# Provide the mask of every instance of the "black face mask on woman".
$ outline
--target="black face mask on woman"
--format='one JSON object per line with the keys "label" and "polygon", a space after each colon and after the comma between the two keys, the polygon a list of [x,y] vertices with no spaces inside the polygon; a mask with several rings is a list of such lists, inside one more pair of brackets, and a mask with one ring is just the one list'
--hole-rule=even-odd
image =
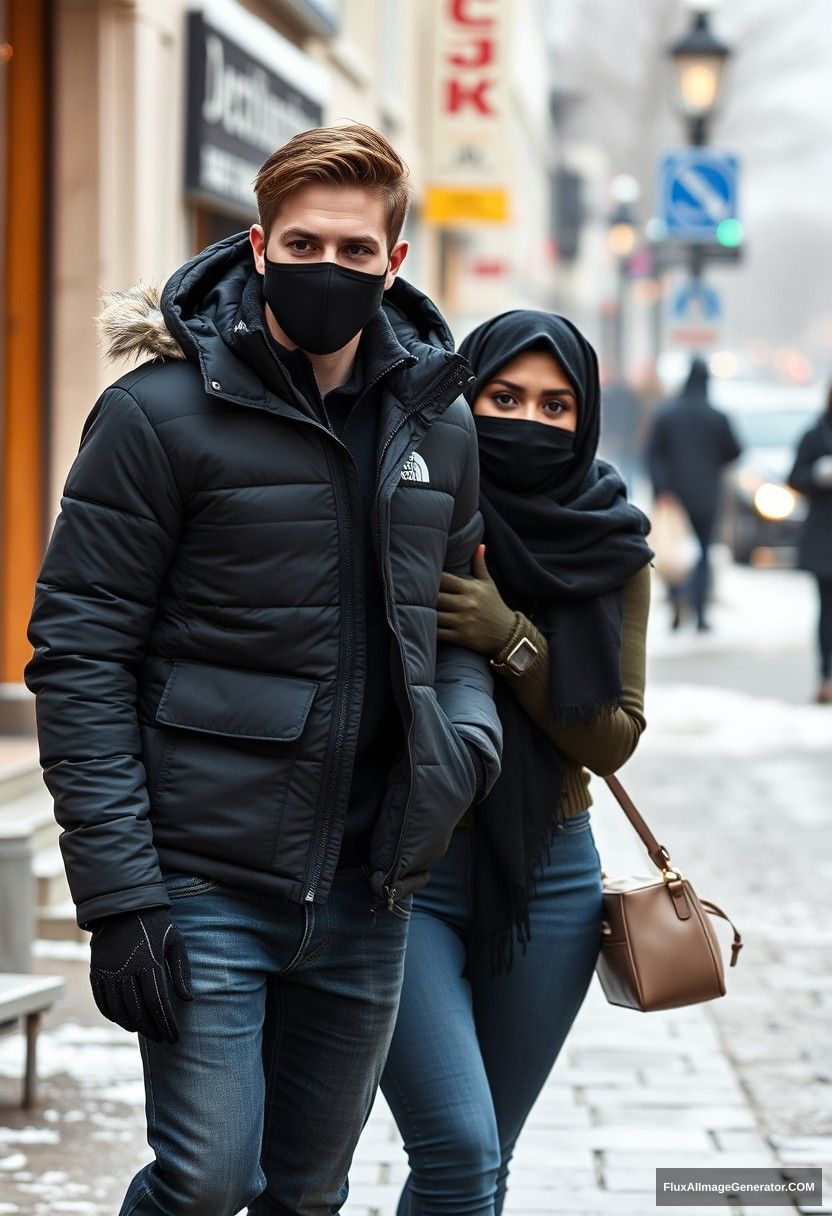
{"label": "black face mask on woman", "polygon": [[386,271],[378,275],[365,273],[330,262],[298,263],[281,263],[265,258],[263,295],[279,325],[291,340],[303,351],[315,354],[327,354],[342,349],[380,309],[385,288]]}
{"label": "black face mask on woman", "polygon": [[575,433],[545,423],[523,419],[503,418],[487,415],[474,415],[478,435],[480,463],[483,473],[488,480],[506,489],[522,493],[541,488],[548,483],[556,483],[564,468],[572,459],[575,441]]}

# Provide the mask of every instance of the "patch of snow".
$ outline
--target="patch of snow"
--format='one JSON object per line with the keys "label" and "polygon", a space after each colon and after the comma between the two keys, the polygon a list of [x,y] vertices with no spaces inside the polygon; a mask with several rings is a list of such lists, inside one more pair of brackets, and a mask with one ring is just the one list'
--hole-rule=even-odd
{"label": "patch of snow", "polygon": [[19,1129],[0,1127],[0,1144],[48,1144],[53,1145],[59,1143],[59,1137],[56,1132],[44,1128],[30,1127]]}
{"label": "patch of snow", "polygon": [[639,747],[643,754],[757,757],[779,752],[832,751],[832,713],[827,706],[797,706],[732,690],[696,685],[653,685],[648,691],[646,711],[649,726]]}
{"label": "patch of snow", "polygon": [[654,576],[648,631],[648,652],[651,657],[664,658],[732,652],[764,651],[775,652],[812,642],[814,635],[817,609],[815,583],[812,576],[802,571],[775,569],[753,569],[725,563],[714,561],[714,599],[709,614],[711,631],[700,635],[689,625],[674,633],[669,630],[670,613],[663,584]]}
{"label": "patch of snow", "polygon": [[0,1159],[0,1170],[10,1172],[19,1170],[25,1167],[27,1163],[27,1159],[23,1153],[15,1153]]}
{"label": "patch of snow", "polygon": [[[83,1027],[70,1022],[38,1037],[38,1070],[41,1078],[67,1074],[83,1089],[96,1091],[132,1082],[141,1077],[141,1061],[135,1037],[114,1026]],[[23,1036],[18,1034],[0,1042],[0,1076],[18,1077],[23,1067],[25,1050]]]}

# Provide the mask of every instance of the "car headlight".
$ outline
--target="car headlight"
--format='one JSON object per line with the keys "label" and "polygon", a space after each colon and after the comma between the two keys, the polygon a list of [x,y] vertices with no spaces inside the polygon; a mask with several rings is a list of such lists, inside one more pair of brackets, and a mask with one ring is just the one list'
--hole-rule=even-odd
{"label": "car headlight", "polygon": [[766,519],[776,521],[786,519],[793,514],[797,504],[797,496],[793,491],[784,485],[768,482],[763,482],[754,493],[754,505],[758,514]]}

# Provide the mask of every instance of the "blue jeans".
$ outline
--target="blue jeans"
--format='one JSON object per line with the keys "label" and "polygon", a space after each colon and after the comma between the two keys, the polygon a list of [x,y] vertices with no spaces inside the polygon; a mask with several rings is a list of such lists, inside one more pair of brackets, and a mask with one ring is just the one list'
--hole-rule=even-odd
{"label": "blue jeans", "polygon": [[304,905],[229,888],[190,875],[166,875],[174,921],[185,939],[192,970],[194,1002],[176,1004],[181,1038],[173,1047],[140,1039],[145,1078],[148,1139],[156,1159],[132,1179],[120,1216],[232,1216],[248,1205],[252,1216],[325,1216],[339,1212],[347,1196],[346,1180],[351,1158],[373,1100],[395,1022],[412,897],[373,916],[369,883],[359,868],[339,870],[326,906]]}
{"label": "blue jeans", "polygon": [[569,819],[555,838],[548,863],[530,907],[531,938],[525,955],[517,946],[511,971],[491,978],[487,973],[470,983],[463,976],[470,923],[475,828],[456,828],[448,854],[434,869],[428,886],[414,897],[399,1015],[381,1086],[404,1140],[411,1171],[397,1208],[399,1216],[500,1216],[505,1196],[509,1166],[520,1131],[543,1086],[588,990],[600,946],[602,905],[600,862],[593,837],[588,810]]}

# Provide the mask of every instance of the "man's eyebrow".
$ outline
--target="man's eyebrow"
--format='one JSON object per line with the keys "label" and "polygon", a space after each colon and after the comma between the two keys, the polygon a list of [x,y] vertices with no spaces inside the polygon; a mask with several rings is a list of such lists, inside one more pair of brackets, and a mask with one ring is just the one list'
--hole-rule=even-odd
{"label": "man's eyebrow", "polygon": [[[284,240],[289,239],[300,239],[317,241],[321,239],[320,234],[298,227],[293,226],[285,229],[280,233],[280,238]],[[348,236],[342,239],[344,244],[365,244],[379,248],[379,242],[372,235],[364,235]]]}
{"label": "man's eyebrow", "polygon": [[[552,388],[544,390],[544,395],[568,395],[576,399],[576,393],[569,387],[564,386],[556,388]],[[489,383],[498,383],[504,385],[513,391],[520,393],[525,392],[523,386],[518,385],[502,377],[494,377]]]}

